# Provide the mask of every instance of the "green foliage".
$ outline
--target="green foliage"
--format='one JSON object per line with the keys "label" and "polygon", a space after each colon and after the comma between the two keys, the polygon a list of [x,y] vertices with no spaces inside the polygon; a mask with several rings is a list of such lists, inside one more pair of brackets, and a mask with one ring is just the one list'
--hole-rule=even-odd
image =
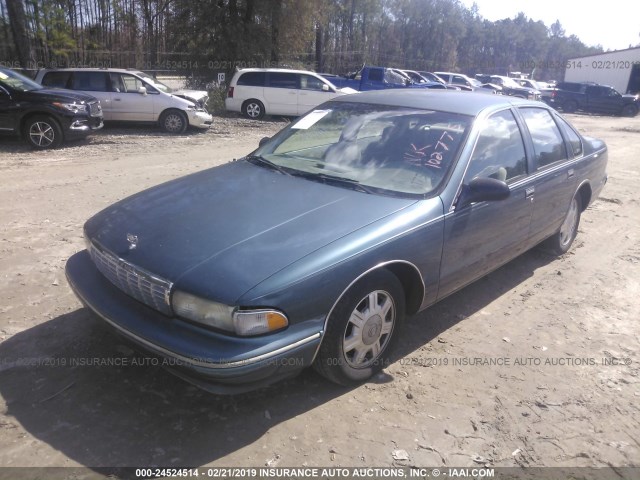
{"label": "green foliage", "polygon": [[17,49],[11,36],[6,6],[8,1],[21,2],[26,14],[26,30],[30,36],[30,50],[35,60],[43,64],[132,67],[154,70],[171,70],[186,74],[204,84],[211,83],[223,71],[229,79],[236,67],[259,66],[284,66],[315,69],[335,73],[353,71],[365,63],[425,70],[452,70],[466,73],[504,74],[510,71],[535,72],[538,79],[562,78],[566,59],[602,51],[601,47],[588,47],[573,36],[567,37],[559,21],[548,27],[539,21],[534,21],[522,13],[513,18],[491,22],[481,17],[476,7],[467,8],[458,0],[0,0],[0,53],[10,57],[17,56]]}

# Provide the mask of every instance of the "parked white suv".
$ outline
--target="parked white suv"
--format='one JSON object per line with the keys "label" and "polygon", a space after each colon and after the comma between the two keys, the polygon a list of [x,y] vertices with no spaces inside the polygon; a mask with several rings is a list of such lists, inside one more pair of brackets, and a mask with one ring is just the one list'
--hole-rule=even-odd
{"label": "parked white suv", "polygon": [[235,73],[230,84],[225,102],[225,106],[228,111],[240,112],[248,118],[255,119],[261,119],[265,114],[278,115],[297,116],[305,113],[320,104],[335,97],[345,94],[356,93],[352,88],[337,89],[330,81],[311,71],[269,68],[271,69],[250,68],[240,70]]}
{"label": "parked white suv", "polygon": [[68,68],[70,69],[40,70],[36,76],[36,81],[45,87],[55,87],[87,92],[100,100],[105,121],[157,122],[161,128],[170,133],[182,133],[190,126],[207,130],[212,123],[212,117],[206,109],[207,93],[196,91],[175,91],[143,72],[124,69],[112,69]]}

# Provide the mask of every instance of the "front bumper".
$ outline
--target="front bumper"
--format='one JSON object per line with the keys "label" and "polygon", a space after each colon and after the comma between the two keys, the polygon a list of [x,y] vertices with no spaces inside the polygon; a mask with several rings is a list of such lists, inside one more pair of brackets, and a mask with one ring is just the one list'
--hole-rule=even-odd
{"label": "front bumper", "polygon": [[197,128],[208,129],[211,125],[213,121],[212,115],[207,112],[199,110],[189,110],[185,113],[187,113],[189,120],[189,125]]}
{"label": "front bumper", "polygon": [[283,332],[258,337],[242,338],[225,335],[194,325],[177,318],[170,318],[150,308],[125,294],[107,280],[95,267],[86,249],[74,255],[67,261],[66,274],[70,285],[80,300],[90,309],[141,349],[161,358],[160,364],[173,373],[208,391],[226,394],[240,393],[262,387],[281,379],[295,375],[305,367],[310,365],[321,340],[321,325],[310,321],[291,326]]}
{"label": "front bumper", "polygon": [[80,138],[84,137],[93,132],[103,128],[104,125],[102,116],[96,117],[73,117],[69,119],[69,122],[65,129],[65,138],[69,139]]}

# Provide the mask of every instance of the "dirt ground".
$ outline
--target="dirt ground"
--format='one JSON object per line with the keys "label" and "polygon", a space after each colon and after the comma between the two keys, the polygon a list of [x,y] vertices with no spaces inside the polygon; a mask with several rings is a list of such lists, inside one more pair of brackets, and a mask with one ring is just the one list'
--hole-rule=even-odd
{"label": "dirt ground", "polygon": [[224,398],[205,393],[151,364],[123,367],[68,364],[73,359],[141,358],[80,305],[65,281],[63,268],[67,258],[83,248],[82,223],[95,212],[141,189],[242,156],[257,146],[259,139],[284,127],[286,120],[255,122],[234,118],[216,118],[211,131],[174,137],[147,127],[108,128],[86,141],[47,153],[32,152],[16,139],[0,139],[0,466],[379,466],[640,466],[640,204],[640,119],[568,115],[581,132],[604,139],[609,145],[609,181],[600,199],[583,214],[579,235],[570,253],[559,259],[533,250],[425,312],[407,320],[395,362],[372,381],[352,390],[331,385],[309,369],[297,378],[251,394]]}

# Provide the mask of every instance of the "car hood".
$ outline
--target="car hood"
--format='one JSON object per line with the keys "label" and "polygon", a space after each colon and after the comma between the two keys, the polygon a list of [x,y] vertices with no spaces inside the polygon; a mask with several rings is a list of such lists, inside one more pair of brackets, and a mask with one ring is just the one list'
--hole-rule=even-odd
{"label": "car hood", "polygon": [[208,99],[208,92],[204,91],[188,90],[179,90],[170,92],[175,96],[188,100],[205,109]]}
{"label": "car hood", "polygon": [[342,88],[338,88],[337,91],[341,93],[348,94],[360,93],[358,91],[352,88],[348,87],[344,87]]}
{"label": "car hood", "polygon": [[96,101],[96,98],[83,92],[64,89],[52,88],[45,88],[38,90],[34,90],[27,92],[20,92],[19,96],[28,96],[32,99],[35,98],[39,98],[44,101],[60,101],[68,103],[78,102],[87,102]]}
{"label": "car hood", "polygon": [[640,94],[624,94],[622,96],[625,101],[630,103],[635,102],[640,102]]}
{"label": "car hood", "polygon": [[[185,177],[142,192],[117,203],[94,216],[85,225],[86,235],[123,259],[171,282],[178,288],[203,297],[232,304],[244,293],[272,275],[309,254],[359,229],[412,204],[415,200],[368,194],[282,174],[242,160]],[[128,238],[137,237],[136,247],[132,249]]]}

